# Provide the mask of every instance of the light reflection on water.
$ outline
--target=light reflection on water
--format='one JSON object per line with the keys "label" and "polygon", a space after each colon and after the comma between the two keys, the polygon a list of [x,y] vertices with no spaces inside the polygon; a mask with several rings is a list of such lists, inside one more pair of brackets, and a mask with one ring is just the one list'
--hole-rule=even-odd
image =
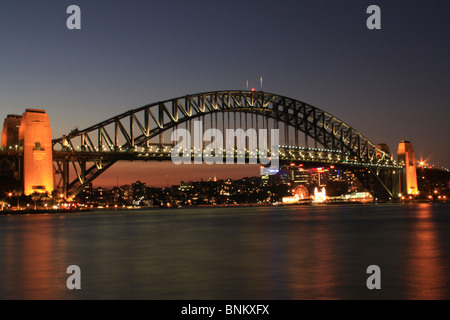
{"label": "light reflection on water", "polygon": [[[165,210],[116,211],[55,215],[0,216],[0,299],[450,299],[450,255],[449,244],[450,216],[449,205],[424,203],[420,204],[352,205],[231,208],[196,208]],[[74,264],[81,267],[81,290],[68,290],[66,286],[66,267]],[[381,268],[381,290],[368,290],[366,268],[373,263]]]}

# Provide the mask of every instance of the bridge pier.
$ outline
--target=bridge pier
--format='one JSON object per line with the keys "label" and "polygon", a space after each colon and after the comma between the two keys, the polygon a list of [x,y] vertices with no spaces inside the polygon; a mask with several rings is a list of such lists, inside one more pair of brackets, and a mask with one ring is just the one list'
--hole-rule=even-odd
{"label": "bridge pier", "polygon": [[404,167],[401,171],[401,179],[399,179],[399,185],[400,193],[405,195],[407,194],[411,195],[415,195],[419,194],[418,188],[416,168],[416,164],[414,152],[411,142],[403,140],[399,143],[398,150],[398,163]]}
{"label": "bridge pier", "polygon": [[70,182],[69,177],[69,163],[67,159],[64,159],[63,162],[62,178],[63,186],[62,193],[63,193],[65,198],[67,198],[68,192],[68,186]]}
{"label": "bridge pier", "polygon": [[2,133],[2,140],[1,145],[3,150],[7,152],[17,152],[17,158],[14,162],[13,169],[14,175],[17,180],[20,180],[23,188],[24,194],[29,195],[33,193],[47,193],[51,194],[54,188],[53,161],[53,150],[51,134],[51,129],[48,116],[44,110],[30,109],[26,109],[22,116],[14,115],[9,115],[5,120]]}
{"label": "bridge pier", "polygon": [[379,168],[374,170],[373,169],[359,168],[353,168],[352,171],[357,176],[359,181],[367,188],[367,190],[373,194],[375,198],[382,199],[394,199],[398,198],[398,193],[396,193],[398,184],[398,170],[390,168],[383,169]]}

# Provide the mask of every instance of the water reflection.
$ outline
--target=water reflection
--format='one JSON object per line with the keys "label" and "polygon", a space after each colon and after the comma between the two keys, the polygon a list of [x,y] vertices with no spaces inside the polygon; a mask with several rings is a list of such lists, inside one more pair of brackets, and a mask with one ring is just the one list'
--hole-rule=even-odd
{"label": "water reflection", "polygon": [[288,247],[289,257],[288,272],[290,280],[291,294],[290,299],[337,299],[336,289],[339,285],[339,281],[336,277],[335,269],[336,259],[336,240],[333,236],[333,231],[329,225],[323,221],[317,221],[321,217],[316,217],[316,223],[311,224],[297,223],[293,224],[293,235]]}
{"label": "water reflection", "polygon": [[[300,206],[263,208],[222,208],[109,212],[61,215],[0,216],[0,299],[406,299],[450,299],[449,277],[450,267],[449,237],[450,219],[447,205],[404,205],[327,206],[319,207]],[[382,290],[371,291],[366,288],[366,267],[372,264],[380,265],[382,275]],[[72,264],[80,265],[82,278],[82,290],[67,290],[65,269]]]}
{"label": "water reflection", "polygon": [[414,220],[410,234],[410,239],[411,245],[409,246],[407,266],[407,278],[406,280],[409,285],[407,292],[407,299],[449,299],[445,295],[445,285],[449,286],[445,271],[449,266],[443,264],[443,255],[438,244],[438,231],[436,217],[433,216],[432,205],[424,203],[417,206],[414,211]]}
{"label": "water reflection", "polygon": [[5,240],[2,244],[1,252],[5,262],[1,267],[7,292],[3,298],[12,299],[31,299],[35,300],[44,299],[56,299],[64,297],[65,281],[65,273],[66,267],[63,263],[66,251],[65,241],[65,237],[58,234],[58,223],[54,218],[44,215],[34,217],[28,216],[3,218],[10,220],[7,224],[6,230],[2,230],[5,235]]}

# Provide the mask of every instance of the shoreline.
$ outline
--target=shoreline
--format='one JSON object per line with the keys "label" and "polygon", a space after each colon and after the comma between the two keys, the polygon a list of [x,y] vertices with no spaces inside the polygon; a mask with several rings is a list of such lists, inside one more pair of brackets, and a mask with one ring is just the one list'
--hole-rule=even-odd
{"label": "shoreline", "polygon": [[39,210],[6,210],[0,211],[0,216],[15,215],[53,214],[76,213],[80,213],[100,211],[116,211],[123,210],[136,211],[154,209],[154,210],[163,209],[174,210],[172,209],[203,208],[228,208],[251,207],[267,207],[290,206],[312,206],[343,205],[362,205],[385,204],[408,204],[431,203],[447,203],[447,201],[412,200],[406,201],[397,200],[395,201],[372,201],[368,202],[352,201],[329,201],[321,203],[316,203],[309,201],[285,204],[281,203],[259,203],[237,204],[213,204],[197,205],[174,207],[147,206],[137,207],[121,207],[99,208],[94,207],[90,208],[71,209],[53,210],[37,209]]}

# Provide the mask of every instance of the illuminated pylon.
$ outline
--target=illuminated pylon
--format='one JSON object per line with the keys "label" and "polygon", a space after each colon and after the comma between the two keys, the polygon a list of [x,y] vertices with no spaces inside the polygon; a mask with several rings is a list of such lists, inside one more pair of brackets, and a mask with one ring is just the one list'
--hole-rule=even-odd
{"label": "illuminated pylon", "polygon": [[24,194],[29,195],[35,192],[42,193],[46,192],[51,193],[54,189],[53,166],[53,155],[51,131],[48,114],[43,110],[27,109],[22,117],[19,129],[19,143],[21,148],[23,147],[24,156],[23,165],[23,172]]}
{"label": "illuminated pylon", "polygon": [[398,150],[398,163],[404,167],[400,181],[400,192],[403,194],[407,194],[416,195],[419,193],[418,190],[416,168],[416,164],[415,157],[412,145],[410,141],[403,140],[399,143]]}
{"label": "illuminated pylon", "polygon": [[16,149],[18,145],[18,140],[19,140],[18,136],[19,128],[21,121],[21,116],[17,115],[9,115],[5,118],[2,132],[1,141],[1,148],[6,150],[11,149]]}

